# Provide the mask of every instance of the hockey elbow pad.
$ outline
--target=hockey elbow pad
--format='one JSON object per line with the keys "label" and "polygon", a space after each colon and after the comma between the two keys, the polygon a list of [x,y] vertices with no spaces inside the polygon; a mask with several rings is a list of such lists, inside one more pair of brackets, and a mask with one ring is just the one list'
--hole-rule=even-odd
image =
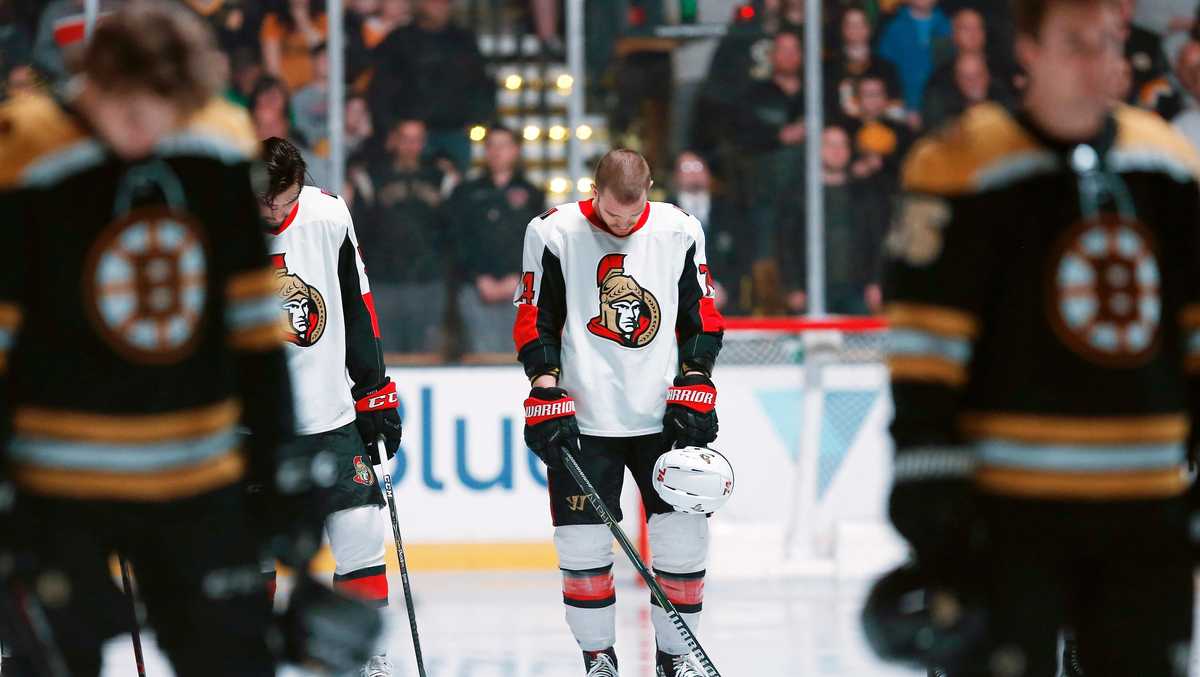
{"label": "hockey elbow pad", "polygon": [[402,424],[399,414],[399,399],[395,384],[386,376],[382,385],[359,398],[356,403],[356,425],[373,465],[380,465],[385,459],[381,458],[378,446],[379,439],[383,437],[386,459],[390,460],[398,451],[402,438]]}
{"label": "hockey elbow pad", "polygon": [[526,422],[524,430],[525,443],[549,468],[562,470],[561,449],[564,445],[574,451],[578,450],[579,429],[575,413],[575,402],[563,388],[534,387],[524,403]]}
{"label": "hockey elbow pad", "polygon": [[718,432],[718,421],[715,408],[717,394],[715,385],[709,377],[702,374],[690,374],[675,377],[672,387],[668,389],[666,410],[663,421],[663,436],[664,446],[668,449],[680,446],[704,446],[715,440]]}

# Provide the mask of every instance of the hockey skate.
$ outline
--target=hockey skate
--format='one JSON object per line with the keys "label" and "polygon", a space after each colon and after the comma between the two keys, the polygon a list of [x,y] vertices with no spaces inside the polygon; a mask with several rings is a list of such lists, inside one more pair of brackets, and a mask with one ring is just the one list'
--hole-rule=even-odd
{"label": "hockey skate", "polygon": [[371,658],[361,670],[361,677],[390,677],[393,675],[390,662],[386,655],[378,655]]}
{"label": "hockey skate", "polygon": [[583,655],[587,677],[619,677],[616,654],[614,648],[610,648],[602,651],[585,651]]}
{"label": "hockey skate", "polygon": [[677,656],[658,651],[656,659],[656,677],[706,677],[705,673],[696,667],[689,654]]}

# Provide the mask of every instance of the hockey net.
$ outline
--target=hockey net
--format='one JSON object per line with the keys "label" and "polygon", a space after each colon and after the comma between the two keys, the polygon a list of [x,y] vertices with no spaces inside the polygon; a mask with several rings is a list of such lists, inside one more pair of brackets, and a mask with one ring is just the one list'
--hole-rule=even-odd
{"label": "hockey net", "polygon": [[721,433],[716,446],[730,458],[738,477],[733,500],[712,519],[714,573],[762,577],[814,574],[858,575],[873,572],[898,557],[899,543],[886,525],[885,499],[890,482],[891,452],[886,428],[892,413],[884,353],[887,325],[879,318],[730,318],[715,378],[718,386]]}

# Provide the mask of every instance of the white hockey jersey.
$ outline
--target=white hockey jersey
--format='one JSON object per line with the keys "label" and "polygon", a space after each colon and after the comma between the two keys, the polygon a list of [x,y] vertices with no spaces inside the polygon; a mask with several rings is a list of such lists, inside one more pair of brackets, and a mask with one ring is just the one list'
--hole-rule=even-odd
{"label": "white hockey jersey", "polygon": [[385,374],[376,315],[350,214],[342,198],[306,185],[286,220],[267,234],[267,245],[276,273],[276,288],[289,325],[287,353],[293,388],[297,433],[302,435],[326,432],[355,420],[355,400],[383,384]]}
{"label": "white hockey jersey", "polygon": [[609,437],[627,437],[661,432],[668,386],[683,364],[709,374],[720,348],[724,322],[714,305],[714,287],[705,257],[703,229],[697,220],[670,203],[649,202],[631,234],[621,237],[612,234],[595,212],[591,200],[557,206],[530,222],[525,235],[522,282],[514,300],[517,310],[513,340],[528,377],[561,372],[558,383],[575,399],[578,423],[582,434]]}

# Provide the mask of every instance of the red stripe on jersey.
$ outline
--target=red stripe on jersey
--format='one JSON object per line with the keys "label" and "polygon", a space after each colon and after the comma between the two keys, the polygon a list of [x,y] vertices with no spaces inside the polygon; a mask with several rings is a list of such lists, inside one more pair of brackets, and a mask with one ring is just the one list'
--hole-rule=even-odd
{"label": "red stripe on jersey", "polygon": [[381,573],[348,580],[333,581],[335,589],[357,598],[372,602],[386,602],[388,598],[388,585],[386,574]]}
{"label": "red stripe on jersey", "polygon": [[378,320],[372,293],[368,292],[362,296],[363,301],[366,307],[370,317],[374,336],[377,340],[381,338],[381,333]]}
{"label": "red stripe on jersey", "polygon": [[82,15],[73,15],[56,21],[53,30],[53,37],[57,46],[64,47],[81,41],[85,39],[86,26],[85,17]]}
{"label": "red stripe on jersey", "polygon": [[578,205],[582,213],[592,225],[616,237],[628,237],[642,228],[648,220],[650,212],[650,202],[646,203],[641,215],[635,225],[627,235],[623,236],[619,236],[612,232],[609,228],[596,212],[593,202],[594,198],[586,200],[579,201]]}
{"label": "red stripe on jersey", "polygon": [[701,322],[701,331],[707,333],[721,331],[725,330],[725,321],[722,315],[717,309],[713,298],[709,297],[701,297],[698,309]]}
{"label": "red stripe on jersey", "polygon": [[287,229],[296,218],[300,204],[298,199],[285,219],[276,229],[269,229],[270,234],[278,236]]}
{"label": "red stripe on jersey", "polygon": [[593,576],[579,577],[563,575],[563,593],[565,598],[577,601],[600,601],[609,599],[615,596],[614,578],[611,569],[605,573]]}
{"label": "red stripe on jersey", "polygon": [[513,339],[517,352],[530,343],[537,340],[539,336],[537,328],[538,312],[537,306],[523,303],[518,305],[515,324],[513,330]]}
{"label": "red stripe on jersey", "polygon": [[667,574],[659,573],[656,578],[672,604],[692,606],[702,604],[704,591],[704,578],[677,578]]}

